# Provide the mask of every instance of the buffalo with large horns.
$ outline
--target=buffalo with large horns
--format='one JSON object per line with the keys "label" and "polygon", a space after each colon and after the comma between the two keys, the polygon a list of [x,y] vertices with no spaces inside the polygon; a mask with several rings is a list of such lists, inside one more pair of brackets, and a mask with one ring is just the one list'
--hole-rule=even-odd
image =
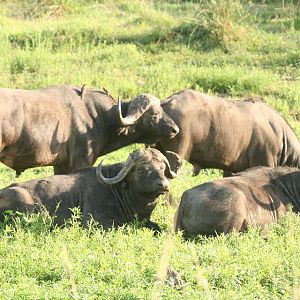
{"label": "buffalo with large horns", "polygon": [[221,179],[199,185],[184,192],[175,217],[175,231],[182,230],[187,234],[213,235],[221,233],[228,233],[232,231],[246,231],[250,226],[254,227],[258,226],[263,228],[268,224],[275,222],[288,211],[291,205],[293,212],[300,212],[300,170],[296,168],[282,167],[273,168],[269,167],[258,167],[236,174],[235,176]]}
{"label": "buffalo with large horns", "polygon": [[145,149],[132,152],[125,163],[120,163],[104,167],[100,164],[97,168],[93,167],[86,168],[67,175],[55,175],[42,179],[36,179],[21,183],[16,183],[0,190],[0,220],[3,219],[3,213],[8,210],[24,212],[34,212],[46,210],[53,216],[56,224],[61,225],[72,216],[72,208],[79,207],[82,213],[82,222],[85,227],[92,218],[106,229],[115,226],[119,226],[136,219],[146,221],[146,226],[159,231],[159,225],[150,221],[151,214],[156,205],[159,195],[169,192],[169,179],[174,178],[182,162],[177,154],[170,152],[166,153],[167,158],[155,149]]}
{"label": "buffalo with large horns", "polygon": [[54,174],[65,174],[75,170],[93,165],[99,156],[133,143],[153,143],[165,138],[173,138],[178,132],[178,128],[171,118],[166,115],[160,105],[160,100],[153,96],[148,94],[139,95],[129,102],[121,103],[121,101],[116,102],[107,92],[95,89],[82,88],[68,85],[64,86],[57,86],[39,90],[0,89],[0,161],[9,167],[17,171],[17,175],[28,168],[39,166],[54,166]]}

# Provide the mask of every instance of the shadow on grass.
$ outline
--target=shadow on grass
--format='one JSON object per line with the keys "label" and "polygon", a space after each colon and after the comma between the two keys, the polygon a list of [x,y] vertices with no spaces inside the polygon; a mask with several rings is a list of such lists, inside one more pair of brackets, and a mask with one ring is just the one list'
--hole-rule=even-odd
{"label": "shadow on grass", "polygon": [[12,47],[24,50],[26,49],[31,50],[41,46],[53,51],[58,51],[64,48],[68,48],[71,46],[84,46],[88,45],[92,46],[96,46],[104,44],[108,45],[115,44],[133,44],[146,47],[155,44],[156,47],[164,46],[167,43],[188,45],[199,49],[200,50],[211,50],[219,46],[216,41],[210,40],[208,36],[204,33],[198,33],[194,37],[192,25],[183,23],[182,25],[165,30],[160,30],[158,27],[146,33],[130,34],[124,33],[112,35],[106,35],[101,32],[94,29],[84,29],[76,31],[64,29],[52,30],[45,30],[34,32],[11,33],[7,37],[8,41]]}

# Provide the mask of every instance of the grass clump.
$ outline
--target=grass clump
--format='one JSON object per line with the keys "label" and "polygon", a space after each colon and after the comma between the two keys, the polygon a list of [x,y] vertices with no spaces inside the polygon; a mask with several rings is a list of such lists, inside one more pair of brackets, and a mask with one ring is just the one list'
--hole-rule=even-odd
{"label": "grass clump", "polygon": [[227,50],[236,42],[240,42],[247,36],[247,29],[242,24],[243,20],[248,16],[239,0],[228,1],[224,0],[209,0],[207,1],[202,1],[201,4],[205,3],[205,5],[200,5],[198,12],[195,17],[191,22],[191,29],[190,38],[192,41],[196,41],[208,48],[215,47],[221,47]]}
{"label": "grass clump", "polygon": [[[196,239],[183,240],[180,235],[173,235],[165,232],[155,238],[148,229],[123,228],[106,232],[95,228],[84,230],[75,223],[65,228],[43,233],[39,230],[40,223],[33,220],[37,230],[28,230],[24,225],[13,231],[7,227],[4,231],[0,231],[0,255],[6,259],[0,259],[1,272],[0,288],[2,299],[65,299],[69,298],[88,299],[216,299],[291,298],[299,282],[299,240],[298,236],[300,221],[298,216],[290,214],[280,222],[268,230],[266,239],[262,238],[259,230],[252,230],[242,235],[234,233],[213,238],[200,237]],[[164,276],[163,263],[180,273],[182,285],[178,290],[170,284],[170,278]],[[157,283],[157,277],[166,279]],[[159,295],[159,298],[153,298],[152,295]]]}

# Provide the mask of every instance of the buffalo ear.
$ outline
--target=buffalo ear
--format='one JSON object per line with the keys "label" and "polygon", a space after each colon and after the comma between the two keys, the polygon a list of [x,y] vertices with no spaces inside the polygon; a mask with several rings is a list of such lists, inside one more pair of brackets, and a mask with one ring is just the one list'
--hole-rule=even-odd
{"label": "buffalo ear", "polygon": [[[164,154],[168,161],[172,172],[176,173],[177,175],[178,170],[182,167],[183,161],[181,157],[177,154],[174,152],[170,151],[166,151],[165,154]],[[171,175],[170,173],[169,175]]]}

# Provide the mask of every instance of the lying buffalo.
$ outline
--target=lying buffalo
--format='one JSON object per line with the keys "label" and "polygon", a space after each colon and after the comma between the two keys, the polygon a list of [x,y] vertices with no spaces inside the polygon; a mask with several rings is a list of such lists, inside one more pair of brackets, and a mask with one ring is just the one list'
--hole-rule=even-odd
{"label": "lying buffalo", "polygon": [[135,217],[139,220],[145,220],[147,226],[158,230],[158,225],[150,221],[151,214],[157,203],[158,196],[169,191],[169,180],[175,177],[181,161],[177,154],[171,152],[167,152],[168,159],[158,151],[154,149],[136,150],[130,154],[126,162],[104,167],[100,164],[97,168],[91,167],[83,169],[67,175],[54,175],[44,179],[36,179],[21,183],[15,183],[6,188],[0,190],[0,213],[3,221],[3,212],[8,210],[26,212],[34,212],[46,209],[51,215],[55,215],[54,222],[59,225],[63,224],[72,214],[70,208],[79,207],[83,216],[82,223],[86,226],[91,217],[102,225],[105,229],[132,221]]}
{"label": "lying buffalo", "polygon": [[66,86],[58,86],[40,90],[0,89],[0,161],[9,167],[13,168],[19,174],[25,169],[37,166],[53,165],[55,174],[65,174],[77,169],[93,165],[97,157],[133,143],[155,142],[161,139],[174,137],[178,132],[178,128],[175,124],[162,110],[159,99],[153,96],[146,94],[138,96],[128,103],[117,102],[107,93],[100,90],[84,89],[68,85]]}
{"label": "lying buffalo", "polygon": [[175,230],[183,230],[188,234],[192,234],[213,235],[217,233],[228,233],[234,230],[239,231],[244,231],[250,226],[256,226],[263,227],[268,224],[276,221],[289,210],[290,204],[295,212],[300,212],[300,170],[295,168],[283,167],[272,168],[270,167],[256,167],[232,177],[225,178],[200,185],[185,191],[175,217]]}
{"label": "lying buffalo", "polygon": [[227,172],[238,172],[254,166],[267,166],[274,167],[283,165],[296,167],[300,167],[300,143],[292,129],[279,113],[262,101],[248,99],[243,101],[227,101],[221,98],[205,95],[192,90],[185,90],[168,97],[162,105],[163,109],[175,122],[179,128],[179,134],[173,139],[163,139],[155,146],[163,153],[168,150],[175,152],[194,165],[194,175],[198,174],[201,168],[214,168],[221,169]]}

